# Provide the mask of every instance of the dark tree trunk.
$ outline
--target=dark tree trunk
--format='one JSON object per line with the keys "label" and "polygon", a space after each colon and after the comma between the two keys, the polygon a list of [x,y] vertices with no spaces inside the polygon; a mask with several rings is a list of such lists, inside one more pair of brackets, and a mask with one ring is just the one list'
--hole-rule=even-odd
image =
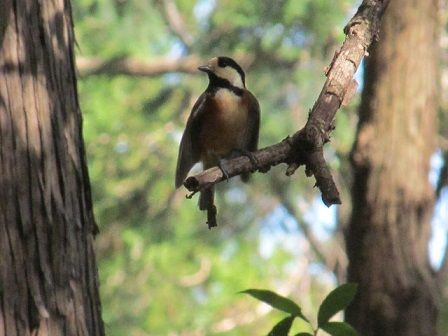
{"label": "dark tree trunk", "polygon": [[372,50],[365,71],[365,87],[360,108],[360,116],[357,140],[352,153],[352,161],[354,170],[353,201],[353,212],[347,235],[347,250],[349,258],[348,279],[360,285],[358,296],[347,312],[346,319],[364,336],[436,336],[436,323],[438,312],[437,296],[438,292],[434,275],[428,261],[428,245],[430,237],[430,223],[434,200],[434,191],[428,181],[430,156],[434,151],[436,134],[437,84],[437,0],[396,0],[391,2],[384,17],[379,42]]}
{"label": "dark tree trunk", "polygon": [[73,52],[74,41],[70,3],[66,0],[41,1],[1,0],[0,5],[0,336],[54,335],[104,335],[100,311],[96,265],[93,248],[93,240],[95,228],[81,127],[81,117],[77,97]]}

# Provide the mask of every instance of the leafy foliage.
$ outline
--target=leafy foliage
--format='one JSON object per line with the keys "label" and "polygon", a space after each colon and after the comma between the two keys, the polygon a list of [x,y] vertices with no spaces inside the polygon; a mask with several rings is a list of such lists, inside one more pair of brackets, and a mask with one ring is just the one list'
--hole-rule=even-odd
{"label": "leafy foliage", "polygon": [[268,290],[254,289],[249,289],[241,292],[241,293],[245,293],[250,295],[257,299],[266,303],[275,308],[284,312],[288,313],[294,317],[300,317],[306,321],[308,320],[303,316],[301,309],[296,303],[291,300],[286,298],[279,295],[274,292]]}
{"label": "leafy foliage", "polygon": [[268,336],[287,335],[290,330],[292,326],[292,324],[296,316],[292,315],[291,315],[278,322],[268,334]]}
{"label": "leafy foliage", "polygon": [[327,322],[320,326],[321,329],[334,336],[356,336],[357,332],[347,323],[343,322]]}
{"label": "leafy foliage", "polygon": [[335,314],[343,309],[348,306],[353,299],[356,293],[357,289],[357,284],[349,283],[342,285],[338,287],[329,294],[322,303],[319,310],[318,315],[318,325],[322,326],[330,320]]}
{"label": "leafy foliage", "polygon": [[[324,300],[319,307],[318,320],[318,326],[314,330],[307,318],[302,315],[301,309],[296,303],[289,299],[281,296],[269,290],[249,289],[242,292],[250,295],[274,308],[290,314],[289,316],[278,322],[268,334],[268,336],[287,336],[291,329],[293,322],[296,317],[300,317],[309,324],[309,328],[313,330],[313,334],[316,336],[320,328],[333,336],[356,336],[357,332],[348,323],[342,322],[331,322],[328,320],[338,312],[346,308],[352,302],[357,290],[357,284],[349,283],[340,286],[333,290]],[[307,332],[300,332],[295,336],[314,336]]]}
{"label": "leafy foliage", "polygon": [[[174,191],[174,172],[179,140],[191,106],[207,84],[206,77],[172,73],[154,77],[140,78],[104,74],[79,78],[79,93],[84,122],[84,131],[96,216],[101,231],[97,241],[103,313],[108,335],[175,334],[200,332],[239,335],[255,334],[268,328],[276,318],[274,313],[249,325],[235,323],[234,329],[225,329],[219,321],[236,320],[244,312],[251,312],[254,307],[243,299],[235,303],[233,293],[243,288],[277,286],[299,281],[290,265],[304,263],[303,275],[311,278],[310,293],[304,299],[304,312],[313,310],[322,290],[327,284],[320,281],[321,274],[313,275],[306,268],[313,256],[306,247],[297,225],[302,208],[310,207],[316,195],[312,188],[313,182],[302,177],[291,180],[284,176],[284,167],[277,167],[264,176],[255,175],[248,186],[234,180],[218,186],[219,228],[210,232],[194,201],[185,200],[185,191]],[[247,85],[260,100],[262,111],[260,147],[279,141],[302,125],[323,81],[322,72],[332,54],[334,45],[342,39],[342,29],[351,1],[297,0],[268,1],[182,0],[174,1],[193,42],[188,46],[169,26],[162,1],[116,0],[74,0],[73,4],[78,56],[97,57],[107,60],[134,57],[150,60],[160,56],[179,57],[193,54],[204,59],[218,55],[254,54],[254,61],[247,70]],[[354,133],[354,114],[345,109],[338,121],[331,163],[342,168]],[[279,197],[284,196],[297,208],[298,218],[286,210]]]}

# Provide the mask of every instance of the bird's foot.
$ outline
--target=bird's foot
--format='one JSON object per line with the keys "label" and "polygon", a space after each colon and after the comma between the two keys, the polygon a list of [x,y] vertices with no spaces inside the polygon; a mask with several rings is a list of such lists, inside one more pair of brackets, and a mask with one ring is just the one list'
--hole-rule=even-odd
{"label": "bird's foot", "polygon": [[218,166],[221,170],[223,174],[223,175],[227,181],[228,181],[230,177],[227,171],[224,167],[225,161],[224,159],[220,159],[218,162]]}
{"label": "bird's foot", "polygon": [[186,195],[185,197],[188,199],[190,199],[199,191],[195,191],[191,192],[191,193]]}

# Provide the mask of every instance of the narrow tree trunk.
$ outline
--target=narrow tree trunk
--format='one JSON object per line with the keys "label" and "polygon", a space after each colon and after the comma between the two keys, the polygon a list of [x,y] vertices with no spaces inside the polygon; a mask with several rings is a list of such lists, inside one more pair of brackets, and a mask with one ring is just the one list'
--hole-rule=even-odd
{"label": "narrow tree trunk", "polygon": [[104,335],[101,319],[96,266],[93,248],[93,237],[95,229],[81,128],[81,117],[77,99],[76,82],[73,57],[73,33],[70,1],[59,0],[47,1],[3,0],[0,5],[0,287],[0,336],[53,335]]}
{"label": "narrow tree trunk", "polygon": [[347,313],[346,319],[354,325],[362,336],[436,336],[436,322],[438,311],[436,283],[428,259],[428,248],[434,192],[428,181],[430,156],[434,151],[436,132],[435,120],[437,105],[437,33],[437,0],[395,0],[390,3],[384,18],[379,42],[371,52],[365,71],[365,87],[360,108],[360,117],[357,140],[352,153],[354,174],[352,219],[347,233],[347,250],[349,258],[348,280],[359,283],[359,294]]}

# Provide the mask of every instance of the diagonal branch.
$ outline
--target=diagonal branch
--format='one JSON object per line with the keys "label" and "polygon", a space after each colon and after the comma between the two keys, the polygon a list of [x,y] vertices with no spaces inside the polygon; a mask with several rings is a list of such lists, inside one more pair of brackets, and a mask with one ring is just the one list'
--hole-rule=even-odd
{"label": "diagonal branch", "polygon": [[[355,84],[353,77],[362,59],[367,53],[369,46],[378,35],[381,17],[390,0],[364,0],[356,13],[344,29],[346,38],[340,49],[335,55],[326,73],[327,79],[320,94],[311,111],[306,125],[292,136],[285,139],[279,143],[255,152],[254,156],[258,160],[260,171],[265,172],[272,166],[281,163],[288,163],[287,175],[291,175],[299,166],[305,165],[307,176],[315,175],[316,185],[321,190],[323,202],[328,206],[341,203],[337,188],[323,154],[323,145],[329,141],[331,132],[334,128],[333,120],[337,111],[342,103],[346,101]],[[213,167],[197,175],[187,178],[183,185],[189,190],[195,192],[222,181],[224,177],[220,168]],[[245,172],[252,172],[254,168],[247,157],[239,157],[228,161],[224,167],[230,178]]]}
{"label": "diagonal branch", "polygon": [[162,0],[164,15],[167,22],[169,28],[173,33],[177,35],[187,48],[191,47],[194,41],[193,37],[188,30],[185,23],[184,19],[180,13],[175,1],[173,0]]}

